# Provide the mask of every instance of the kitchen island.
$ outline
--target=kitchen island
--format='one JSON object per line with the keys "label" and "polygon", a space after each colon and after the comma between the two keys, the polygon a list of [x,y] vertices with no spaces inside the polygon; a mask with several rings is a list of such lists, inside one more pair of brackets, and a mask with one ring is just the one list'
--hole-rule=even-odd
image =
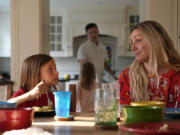
{"label": "kitchen island", "polygon": [[[79,114],[74,114],[74,121],[55,121],[54,118],[34,118],[32,125],[34,127],[42,128],[47,131],[54,134],[55,135],[122,135],[130,135],[132,134],[123,131],[117,130],[104,130],[96,129],[95,127],[94,116],[91,112],[91,114],[87,113],[83,113]],[[120,125],[121,123],[122,122],[118,122],[117,125]]]}
{"label": "kitchen island", "polygon": [[[134,135],[135,133],[119,130],[121,129],[115,130],[108,130],[96,129],[95,126],[94,118],[94,114],[90,113],[81,113],[79,114],[73,114],[74,116],[74,121],[55,121],[54,118],[34,118],[34,120],[32,124],[33,127],[41,128],[55,135]],[[180,125],[180,120],[173,120],[163,119],[163,122],[173,122],[173,125],[175,121],[177,126],[178,124],[178,132],[180,132],[180,128],[179,123]],[[118,123],[117,121],[117,126],[123,124],[120,120]],[[174,126],[173,128],[175,129]],[[137,133],[136,135],[138,135]]]}

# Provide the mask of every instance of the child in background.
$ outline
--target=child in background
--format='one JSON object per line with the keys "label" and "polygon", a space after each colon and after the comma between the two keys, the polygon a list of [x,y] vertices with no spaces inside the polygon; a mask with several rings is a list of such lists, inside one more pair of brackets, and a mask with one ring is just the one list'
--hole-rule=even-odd
{"label": "child in background", "polygon": [[22,67],[21,78],[20,89],[15,93],[13,95],[9,102],[15,102],[18,106],[19,107],[25,107],[42,106],[46,106],[52,104],[54,107],[54,96],[52,92],[49,92],[50,88],[58,83],[58,73],[56,69],[56,65],[54,60],[53,59],[53,58],[48,55],[42,54],[36,54],[38,55],[33,55],[25,59]]}
{"label": "child in background", "polygon": [[94,112],[94,98],[96,85],[95,80],[96,79],[95,74],[95,69],[93,64],[89,62],[87,62],[83,64],[80,72],[80,83],[78,84],[77,97],[77,101],[76,112]]}

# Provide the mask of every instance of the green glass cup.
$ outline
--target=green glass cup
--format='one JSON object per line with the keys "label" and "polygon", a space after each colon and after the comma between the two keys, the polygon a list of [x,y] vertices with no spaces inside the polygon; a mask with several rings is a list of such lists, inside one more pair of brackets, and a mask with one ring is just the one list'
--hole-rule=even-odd
{"label": "green glass cup", "polygon": [[95,120],[96,124],[100,125],[115,126],[116,126],[117,118],[117,103],[116,96],[115,92],[117,92],[113,89],[96,89],[95,98]]}

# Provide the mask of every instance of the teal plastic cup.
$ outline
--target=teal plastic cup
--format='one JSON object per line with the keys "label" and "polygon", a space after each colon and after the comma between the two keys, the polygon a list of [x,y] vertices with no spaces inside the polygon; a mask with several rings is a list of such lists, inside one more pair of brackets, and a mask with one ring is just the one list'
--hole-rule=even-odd
{"label": "teal plastic cup", "polygon": [[61,117],[69,117],[70,104],[71,94],[73,92],[65,91],[55,91],[57,92],[53,92],[53,93],[55,97],[55,106],[56,116]]}

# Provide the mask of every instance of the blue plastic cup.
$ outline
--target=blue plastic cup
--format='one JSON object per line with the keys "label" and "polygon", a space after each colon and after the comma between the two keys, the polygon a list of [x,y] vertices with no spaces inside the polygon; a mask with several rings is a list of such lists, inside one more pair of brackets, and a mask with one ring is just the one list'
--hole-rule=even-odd
{"label": "blue plastic cup", "polygon": [[53,92],[53,93],[55,96],[55,106],[56,116],[63,117],[69,117],[70,104],[71,94],[73,92],[65,91],[56,91],[58,92]]}

